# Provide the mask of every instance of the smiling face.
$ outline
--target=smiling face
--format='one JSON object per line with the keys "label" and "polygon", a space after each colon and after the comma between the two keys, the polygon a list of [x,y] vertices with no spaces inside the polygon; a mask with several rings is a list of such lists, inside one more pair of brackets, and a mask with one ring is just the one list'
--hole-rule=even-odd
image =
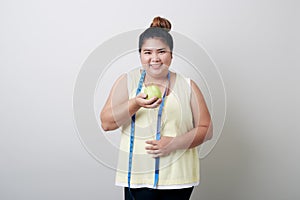
{"label": "smiling face", "polygon": [[172,59],[172,53],[168,45],[158,38],[150,38],[145,40],[142,46],[140,54],[140,59],[143,66],[146,70],[148,74],[153,76],[157,78],[161,77],[165,77],[168,72],[168,69],[171,63]]}

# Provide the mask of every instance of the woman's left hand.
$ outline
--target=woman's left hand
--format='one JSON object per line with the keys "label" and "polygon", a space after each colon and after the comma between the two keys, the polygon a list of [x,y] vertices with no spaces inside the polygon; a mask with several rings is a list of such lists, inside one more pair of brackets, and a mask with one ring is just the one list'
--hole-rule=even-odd
{"label": "woman's left hand", "polygon": [[173,142],[174,137],[172,137],[162,136],[160,140],[150,140],[145,143],[149,145],[144,148],[147,150],[147,153],[152,155],[153,157],[154,158],[166,156],[170,154],[171,152],[175,150],[174,140]]}

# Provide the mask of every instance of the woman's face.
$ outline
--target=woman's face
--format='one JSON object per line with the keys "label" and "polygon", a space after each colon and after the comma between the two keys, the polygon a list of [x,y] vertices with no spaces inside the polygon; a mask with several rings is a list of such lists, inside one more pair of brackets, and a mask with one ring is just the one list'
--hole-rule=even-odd
{"label": "woman's face", "polygon": [[143,66],[147,71],[149,73],[154,76],[156,76],[165,75],[167,72],[172,60],[172,53],[168,45],[160,39],[158,38],[150,38],[145,40],[141,48],[140,58]]}

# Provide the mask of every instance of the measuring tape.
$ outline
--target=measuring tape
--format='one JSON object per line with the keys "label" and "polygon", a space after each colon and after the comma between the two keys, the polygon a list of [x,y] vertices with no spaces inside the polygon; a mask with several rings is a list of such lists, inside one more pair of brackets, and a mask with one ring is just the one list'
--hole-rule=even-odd
{"label": "measuring tape", "polygon": [[[128,186],[130,192],[131,173],[132,167],[133,148],[134,144],[135,127],[135,123],[136,115],[134,114],[131,118],[131,124],[130,143],[129,154],[128,173]],[[169,82],[170,80],[170,72],[168,72],[168,77],[167,75],[168,81],[168,83],[165,89],[162,99],[162,101],[159,107],[158,115],[157,119],[157,123],[156,140],[160,140],[161,138],[161,120],[163,108],[165,103],[165,99]],[[157,188],[159,175],[159,157],[157,158],[155,158],[155,168],[154,179],[154,183],[153,187],[156,188]],[[141,91],[143,83],[145,78],[146,72],[146,70],[143,70],[140,78],[136,92],[136,95],[138,95]]]}

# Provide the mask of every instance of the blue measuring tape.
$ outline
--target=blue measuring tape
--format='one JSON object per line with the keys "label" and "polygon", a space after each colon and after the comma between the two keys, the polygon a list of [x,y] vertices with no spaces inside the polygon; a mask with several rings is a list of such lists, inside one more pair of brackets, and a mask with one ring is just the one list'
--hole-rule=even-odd
{"label": "blue measuring tape", "polygon": [[[136,115],[134,114],[131,118],[131,124],[130,143],[129,154],[128,173],[128,186],[130,192],[131,175],[132,165],[133,149],[134,143],[135,127],[135,123]],[[167,86],[162,97],[162,102],[159,107],[158,115],[157,120],[157,125],[156,140],[160,140],[161,138],[161,120],[163,108],[165,103],[165,99],[167,91]],[[153,187],[156,188],[157,188],[159,176],[159,163],[160,159],[159,158],[155,158],[155,168],[154,179],[154,183]],[[141,91],[143,83],[145,78],[146,72],[147,71],[143,70],[140,78],[136,92],[136,95],[138,95]],[[168,76],[167,77],[169,83],[170,77],[170,72],[168,72]]]}

